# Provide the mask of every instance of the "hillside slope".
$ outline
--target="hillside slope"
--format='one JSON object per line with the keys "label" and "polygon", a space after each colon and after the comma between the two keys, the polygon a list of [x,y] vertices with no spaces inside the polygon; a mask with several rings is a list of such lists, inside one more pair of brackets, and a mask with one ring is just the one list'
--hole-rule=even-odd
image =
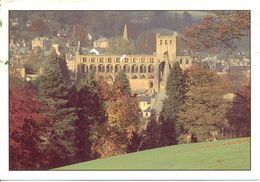
{"label": "hillside slope", "polygon": [[53,170],[250,170],[250,138],[240,138],[238,139],[233,139],[225,140],[214,142],[208,142],[192,144],[185,144],[166,147],[149,150],[123,155],[90,161],[67,166],[55,169]]}

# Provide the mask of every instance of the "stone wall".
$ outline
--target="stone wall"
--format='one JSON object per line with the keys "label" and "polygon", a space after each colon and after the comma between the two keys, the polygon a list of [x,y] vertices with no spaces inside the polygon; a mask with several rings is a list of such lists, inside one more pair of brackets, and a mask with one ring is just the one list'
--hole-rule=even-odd
{"label": "stone wall", "polygon": [[154,89],[155,85],[154,84],[154,79],[129,79],[130,85],[132,90],[135,91],[144,90],[148,90],[150,87],[151,85]]}

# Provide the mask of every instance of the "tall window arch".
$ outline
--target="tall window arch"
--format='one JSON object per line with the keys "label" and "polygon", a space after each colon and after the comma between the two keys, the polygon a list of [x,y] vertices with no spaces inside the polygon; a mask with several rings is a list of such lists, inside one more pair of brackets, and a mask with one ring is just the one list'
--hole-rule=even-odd
{"label": "tall window arch", "polygon": [[138,73],[138,69],[137,65],[132,65],[131,72],[134,73]]}
{"label": "tall window arch", "polygon": [[118,64],[116,65],[115,66],[115,70],[114,68],[116,74],[118,72],[121,70],[121,66]]}
{"label": "tall window arch", "polygon": [[90,64],[90,70],[96,71],[96,67],[93,63],[91,66]]}
{"label": "tall window arch", "polygon": [[130,73],[130,66],[128,65],[124,65],[123,67],[123,71],[126,73]]}
{"label": "tall window arch", "polygon": [[148,68],[148,73],[153,73],[154,71],[154,66],[153,65],[149,65]]}
{"label": "tall window arch", "polygon": [[101,64],[102,65],[98,65],[98,72],[105,72],[105,66]]}
{"label": "tall window arch", "polygon": [[140,68],[140,73],[146,73],[146,66],[145,65],[141,65]]}
{"label": "tall window arch", "polygon": [[108,73],[112,73],[113,71],[113,66],[110,64],[109,63],[106,67],[106,72]]}

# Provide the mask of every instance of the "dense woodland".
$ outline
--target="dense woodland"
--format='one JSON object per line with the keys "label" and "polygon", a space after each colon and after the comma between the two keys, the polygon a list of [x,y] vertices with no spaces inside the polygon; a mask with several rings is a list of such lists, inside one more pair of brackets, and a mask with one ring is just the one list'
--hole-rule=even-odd
{"label": "dense woodland", "polygon": [[[194,65],[185,71],[181,70],[179,63],[175,63],[170,70],[166,85],[166,91],[167,97],[164,101],[162,113],[157,117],[154,112],[150,117],[146,131],[139,132],[139,128],[141,111],[135,96],[131,94],[130,82],[124,72],[119,72],[113,83],[108,83],[105,77],[97,76],[91,71],[79,80],[71,81],[64,57],[56,54],[53,49],[45,61],[43,72],[35,82],[25,82],[10,74],[10,170],[49,169],[75,163],[148,149],[184,143],[190,143],[230,138],[250,136],[251,111],[250,106],[250,79],[245,76],[239,84],[228,75],[219,75],[204,65]],[[183,38],[186,42],[199,38],[195,44],[199,44],[201,49],[208,49],[219,45],[229,46],[232,40],[248,35],[245,30],[249,30],[250,24],[248,12],[243,11],[238,14],[234,12],[225,15],[221,14],[214,16],[213,20],[206,17],[202,22],[195,25],[204,30],[214,21],[218,21],[217,26],[204,37],[196,31],[191,32]],[[82,12],[67,12],[73,15],[66,18],[49,14],[53,19],[58,18],[57,22],[62,22],[57,26],[66,26],[65,22],[95,22],[94,16],[102,16],[92,11],[87,19],[73,19],[75,13],[84,13]],[[231,36],[219,42],[216,34],[223,26],[225,34]],[[235,32],[228,27],[230,21],[221,21],[221,17],[226,20],[227,15],[233,26],[238,25]],[[153,20],[159,24],[167,21],[164,16],[161,21],[159,13]],[[112,37],[116,30],[111,31],[99,33]],[[92,28],[96,26],[96,31],[107,31],[105,27],[101,28],[94,23]],[[206,39],[215,39],[214,44],[208,45]],[[227,93],[234,93],[234,99],[226,97]],[[190,50],[196,50],[191,43]],[[119,19],[113,23],[120,23]],[[186,32],[191,31],[188,26]],[[124,16],[119,16],[123,21]],[[105,26],[105,22],[99,25]],[[243,27],[240,22],[244,22]]]}

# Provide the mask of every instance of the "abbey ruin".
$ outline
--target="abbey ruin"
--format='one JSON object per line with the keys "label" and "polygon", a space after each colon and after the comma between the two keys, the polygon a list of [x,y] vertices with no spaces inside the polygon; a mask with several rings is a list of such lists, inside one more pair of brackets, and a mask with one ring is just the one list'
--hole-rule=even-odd
{"label": "abbey ruin", "polygon": [[[121,70],[125,72],[129,79],[131,86],[133,90],[147,90],[151,89],[155,91],[160,89],[164,89],[168,73],[170,68],[174,62],[179,61],[181,68],[185,69],[191,65],[193,61],[192,57],[188,56],[181,56],[177,55],[177,38],[178,34],[175,32],[171,35],[162,35],[159,33],[156,34],[156,50],[155,54],[147,55],[104,55],[86,54],[82,54],[81,47],[79,42],[78,48],[75,59],[75,72],[77,76],[81,75],[91,70],[95,70],[97,74],[103,75],[109,77],[112,81],[117,73]],[[125,25],[124,29],[123,38],[128,39],[127,31],[127,27]]]}

